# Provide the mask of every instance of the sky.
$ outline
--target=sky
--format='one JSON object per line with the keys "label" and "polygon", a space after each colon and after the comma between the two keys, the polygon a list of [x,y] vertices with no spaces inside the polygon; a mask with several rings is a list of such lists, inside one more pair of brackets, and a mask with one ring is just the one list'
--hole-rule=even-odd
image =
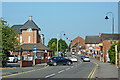
{"label": "sky", "polygon": [[45,38],[45,45],[47,45],[48,41],[52,38],[57,38],[57,34],[59,35],[58,38],[60,38],[60,32],[62,36],[62,39],[66,40],[67,43],[69,43],[69,41],[67,41],[63,35],[65,33],[69,40],[73,40],[75,38],[79,36],[85,39],[85,36],[95,36],[100,34],[98,33],[112,33],[112,15],[110,14],[108,14],[109,19],[107,20],[104,19],[106,15],[107,12],[112,12],[114,15],[114,21],[115,33],[118,33],[118,3],[116,2],[3,2],[2,5],[2,17],[7,21],[10,26],[24,24],[29,18],[31,15],[33,20],[40,28],[41,29],[40,34],[44,34]]}

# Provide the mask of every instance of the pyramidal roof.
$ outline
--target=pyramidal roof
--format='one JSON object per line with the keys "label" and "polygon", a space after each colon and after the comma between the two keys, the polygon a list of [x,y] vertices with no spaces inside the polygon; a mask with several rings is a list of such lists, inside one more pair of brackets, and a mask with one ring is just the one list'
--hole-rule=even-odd
{"label": "pyramidal roof", "polygon": [[24,23],[26,24],[20,25],[13,25],[11,28],[15,29],[15,33],[20,32],[21,32],[21,29],[26,29],[31,28],[32,29],[41,30],[35,23],[32,19],[32,16],[29,16],[29,20],[26,22]]}

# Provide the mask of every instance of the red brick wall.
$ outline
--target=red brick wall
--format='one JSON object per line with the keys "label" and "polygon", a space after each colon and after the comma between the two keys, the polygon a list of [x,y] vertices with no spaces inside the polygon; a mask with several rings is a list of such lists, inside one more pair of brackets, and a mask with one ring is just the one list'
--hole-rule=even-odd
{"label": "red brick wall", "polygon": [[78,42],[80,42],[77,46],[72,49],[76,49],[74,50],[77,51],[77,47],[82,46],[86,45],[85,44],[85,40],[79,36],[78,37],[73,40],[72,39],[71,45],[73,46]]}
{"label": "red brick wall", "polygon": [[29,43],[28,42],[28,36],[30,36],[30,43],[39,43],[40,41],[40,36],[37,30],[32,30],[32,32],[27,32],[27,30],[22,30],[22,34],[18,35],[17,39],[20,43],[20,36],[22,36],[22,43],[19,44]]}
{"label": "red brick wall", "polygon": [[[103,56],[105,61],[104,62],[108,61],[107,60],[106,56],[107,54],[107,50],[109,50],[112,45],[111,42],[111,40],[104,40],[103,43],[103,50],[102,48]],[[116,40],[115,39],[115,43],[118,43],[120,41]]]}

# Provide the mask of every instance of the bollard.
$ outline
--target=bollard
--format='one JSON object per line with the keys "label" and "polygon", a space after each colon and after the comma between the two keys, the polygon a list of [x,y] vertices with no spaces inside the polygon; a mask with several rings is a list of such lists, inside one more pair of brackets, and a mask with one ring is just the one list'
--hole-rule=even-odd
{"label": "bollard", "polygon": [[22,59],[20,62],[20,68],[22,68]]}

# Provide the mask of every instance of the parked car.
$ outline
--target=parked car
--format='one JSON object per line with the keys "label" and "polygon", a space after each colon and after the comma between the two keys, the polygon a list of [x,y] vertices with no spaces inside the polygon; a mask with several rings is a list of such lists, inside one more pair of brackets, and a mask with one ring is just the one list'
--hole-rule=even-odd
{"label": "parked car", "polygon": [[70,58],[71,61],[76,62],[79,60],[74,56]]}
{"label": "parked car", "polygon": [[84,55],[82,55],[81,57],[82,61],[86,56]]}
{"label": "parked car", "polygon": [[12,62],[17,63],[18,62],[18,58],[17,55],[10,55],[8,58],[8,62]]}
{"label": "parked car", "polygon": [[72,63],[73,62],[69,59],[67,59],[63,57],[50,57],[52,58],[48,59],[47,64],[51,66],[51,65],[55,66],[60,65],[71,65]]}
{"label": "parked car", "polygon": [[83,62],[90,62],[90,61],[89,57],[85,57],[83,60]]}

